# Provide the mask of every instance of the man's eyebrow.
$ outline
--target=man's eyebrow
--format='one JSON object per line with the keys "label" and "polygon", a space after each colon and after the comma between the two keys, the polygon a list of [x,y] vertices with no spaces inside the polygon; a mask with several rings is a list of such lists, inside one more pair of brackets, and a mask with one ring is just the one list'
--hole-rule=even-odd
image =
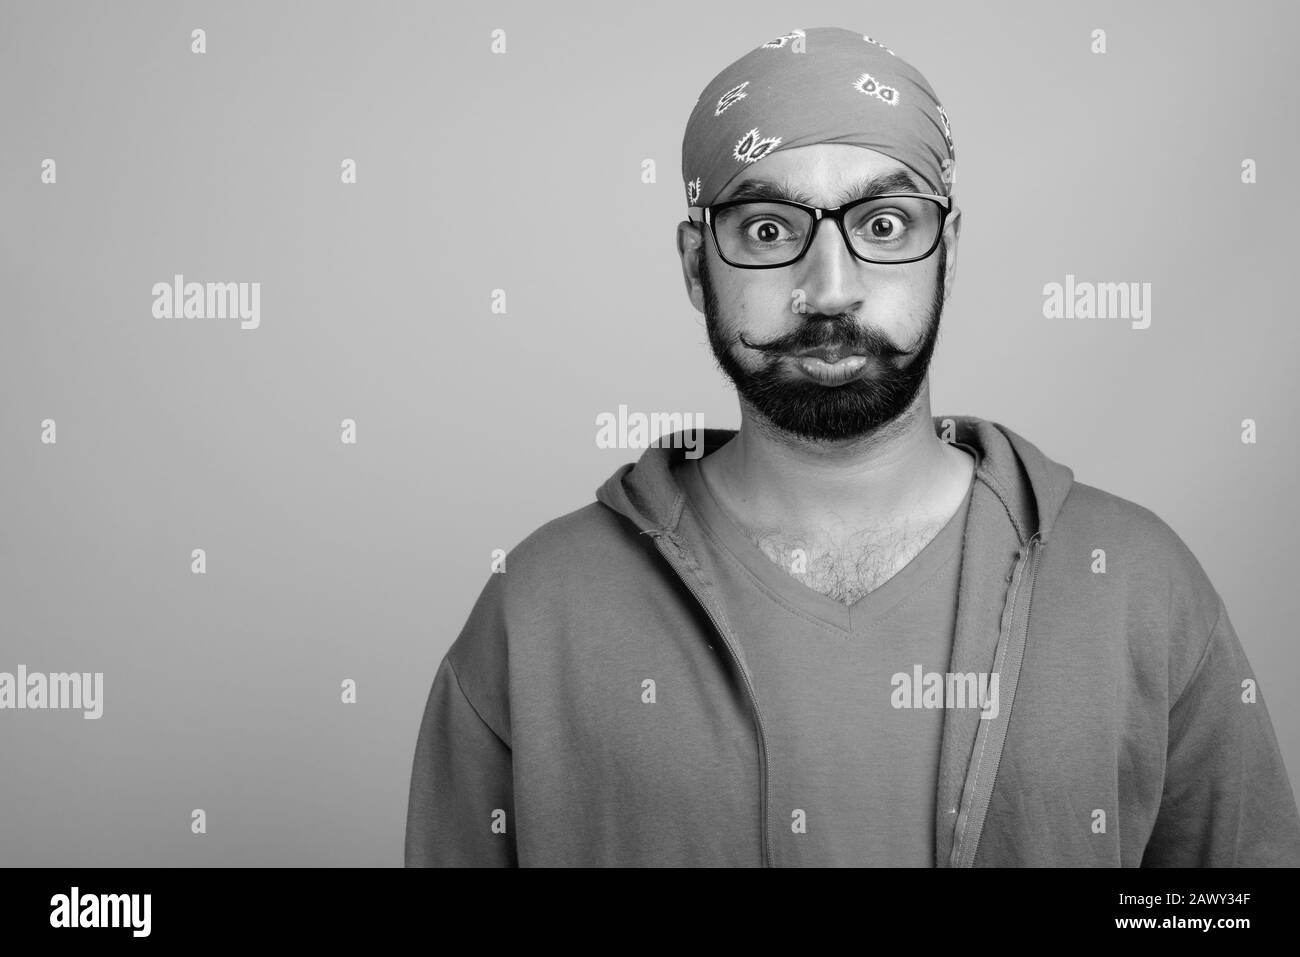
{"label": "man's eyebrow", "polygon": [[[901,170],[886,174],[865,177],[853,183],[839,195],[839,205],[889,192],[924,192],[907,172]],[[774,180],[756,178],[748,180],[738,186],[724,201],[745,199],[756,200],[780,199],[812,205],[817,205],[808,193],[792,184],[788,179]]]}

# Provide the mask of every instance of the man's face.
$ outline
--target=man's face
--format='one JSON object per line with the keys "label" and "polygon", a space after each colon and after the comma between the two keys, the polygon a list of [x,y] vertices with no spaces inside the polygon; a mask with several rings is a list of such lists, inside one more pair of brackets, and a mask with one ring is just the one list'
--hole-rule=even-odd
{"label": "man's face", "polygon": [[[953,213],[937,250],[927,259],[905,264],[869,264],[852,256],[835,224],[823,220],[805,257],[790,266],[758,270],[733,267],[719,258],[712,236],[697,232],[705,247],[698,258],[698,278],[710,344],[717,362],[752,410],[778,429],[812,441],[842,441],[862,437],[897,419],[914,404],[926,377],[952,272],[948,267],[948,242],[956,243],[958,213]],[[716,203],[731,199],[741,185],[754,178],[788,182],[828,208],[846,202],[843,191],[864,178],[909,171],[900,163],[874,151],[838,144],[825,144],[772,154],[733,181]],[[918,180],[913,191],[931,192]]]}

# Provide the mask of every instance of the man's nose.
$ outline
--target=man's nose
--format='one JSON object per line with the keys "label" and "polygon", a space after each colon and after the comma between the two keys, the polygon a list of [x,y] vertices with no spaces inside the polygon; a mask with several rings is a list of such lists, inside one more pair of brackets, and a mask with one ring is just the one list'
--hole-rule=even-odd
{"label": "man's nose", "polygon": [[837,223],[827,217],[814,224],[812,241],[805,255],[797,265],[799,286],[804,294],[805,312],[832,315],[856,312],[864,296],[862,263],[849,249]]}

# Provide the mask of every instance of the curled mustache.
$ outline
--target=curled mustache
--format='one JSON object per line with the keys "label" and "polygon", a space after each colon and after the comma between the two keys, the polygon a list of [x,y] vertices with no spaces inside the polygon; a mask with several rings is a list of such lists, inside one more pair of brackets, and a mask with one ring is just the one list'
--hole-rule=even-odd
{"label": "curled mustache", "polygon": [[814,316],[795,329],[766,343],[753,342],[742,333],[737,336],[738,341],[749,348],[768,354],[791,354],[817,348],[834,347],[842,354],[865,354],[888,360],[908,354],[900,349],[886,335],[871,327],[861,327],[851,316],[835,316]]}

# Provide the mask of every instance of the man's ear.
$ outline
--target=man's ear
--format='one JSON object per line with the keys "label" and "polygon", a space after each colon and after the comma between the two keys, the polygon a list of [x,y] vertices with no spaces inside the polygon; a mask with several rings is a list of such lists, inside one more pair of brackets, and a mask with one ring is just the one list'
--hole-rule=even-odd
{"label": "man's ear", "polygon": [[705,313],[704,293],[699,273],[699,261],[706,253],[704,246],[703,224],[685,220],[679,223],[677,231],[677,248],[682,265],[684,280],[690,301],[699,313]]}
{"label": "man's ear", "polygon": [[946,266],[944,280],[944,299],[947,300],[951,294],[955,279],[958,240],[961,221],[961,208],[955,208],[945,223],[943,241],[945,249]]}

